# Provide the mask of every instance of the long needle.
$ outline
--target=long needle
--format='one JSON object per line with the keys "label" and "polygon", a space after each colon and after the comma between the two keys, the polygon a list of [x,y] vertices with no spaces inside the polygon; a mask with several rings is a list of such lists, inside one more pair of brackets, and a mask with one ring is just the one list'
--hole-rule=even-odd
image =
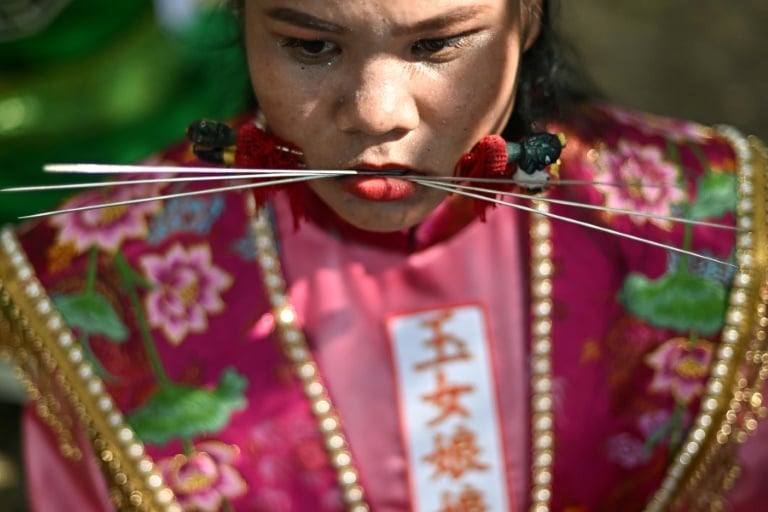
{"label": "long needle", "polygon": [[[295,173],[300,171],[293,169],[253,169],[237,168],[161,166],[77,163],[65,163],[61,164],[46,164],[43,171],[51,173],[108,174],[232,174],[234,179],[240,179],[236,175],[255,174]],[[626,187],[674,187],[678,188],[682,185],[675,183],[631,183],[604,181],[553,179],[546,185],[570,185]],[[497,183],[527,185],[541,185],[540,181],[534,180],[503,178],[478,177],[442,176],[429,176],[428,178],[437,181],[450,181],[484,183]],[[360,173],[358,170],[350,169],[316,170],[300,169],[302,173],[334,176],[347,174],[352,175]],[[425,179],[427,176],[406,174],[405,170],[395,170],[378,170],[376,174],[398,176],[404,179]]]}
{"label": "long needle", "polygon": [[23,216],[19,219],[29,219],[43,217],[60,214],[71,213],[96,209],[123,206],[177,198],[240,190],[293,183],[316,179],[320,178],[325,176],[318,176],[312,175],[268,181],[257,183],[249,183],[202,190],[169,194],[146,198],[139,198],[93,205],[89,205],[78,207],[55,210]]}
{"label": "long needle", "polygon": [[[688,219],[680,217],[659,214],[590,204],[551,198],[543,196],[536,196],[535,199],[553,204],[557,204],[579,208],[587,209],[619,214],[623,214],[631,216],[661,220],[690,225],[708,227],[733,231],[738,231],[737,227],[718,223]],[[456,185],[450,185],[459,189],[474,192],[502,195],[523,199],[532,199],[532,195],[524,194],[466,185],[454,184]],[[432,180],[431,178],[418,181],[420,183]]]}
{"label": "long needle", "polygon": [[77,189],[123,186],[146,184],[164,184],[168,183],[231,180],[262,179],[266,176],[270,178],[282,178],[302,176],[325,177],[325,174],[319,175],[312,173],[306,173],[302,171],[273,172],[268,175],[262,174],[235,174],[222,177],[221,175],[209,176],[196,176],[159,178],[128,180],[104,181],[92,182],[59,184],[13,187],[0,189],[0,192],[20,192]]}
{"label": "long needle", "polygon": [[[87,164],[49,164],[44,167],[45,171],[55,173],[102,174],[178,174],[182,173],[203,174],[207,176],[128,180],[90,183],[16,187],[0,190],[4,192],[19,192],[178,182],[206,181],[220,179],[238,180],[242,179],[281,178],[195,191],[184,192],[49,211],[20,217],[26,219],[105,208],[129,205],[192,196],[301,182],[321,178],[360,174],[360,171],[347,169],[331,170],[257,169],[235,169],[216,167],[191,167]],[[508,206],[557,219],[694,257],[733,267],[731,263],[587,222],[551,213],[544,214],[530,207],[489,197],[481,194],[504,195],[517,198],[532,199],[529,195],[471,186],[464,183],[511,183],[521,185],[526,183],[524,179],[486,178],[472,178],[452,176],[429,177],[405,174],[403,170],[385,170],[368,175],[392,175],[411,180],[422,185],[501,205]],[[722,229],[736,230],[733,226],[623,209],[606,207],[544,197],[538,197],[542,201],[569,206]],[[583,185],[638,186],[634,184],[627,184],[581,180],[553,180],[546,185]],[[650,183],[640,185],[644,187],[668,186]]]}
{"label": "long needle", "polygon": [[553,219],[562,220],[573,224],[582,226],[643,243],[689,256],[695,257],[716,263],[736,268],[734,264],[711,257],[651,240],[590,223],[551,213],[540,212],[532,207],[528,207],[507,201],[488,197],[452,187],[423,180],[423,185],[449,192],[454,192],[464,196],[482,200],[505,206],[516,208],[520,210],[546,216]]}
{"label": "long needle", "polygon": [[289,172],[319,175],[332,175],[357,174],[361,171],[346,169],[320,170],[272,169],[254,169],[211,167],[187,167],[173,166],[125,165],[78,163],[66,164],[48,164],[43,167],[44,172],[55,173],[101,174],[234,174],[271,174],[277,172]]}
{"label": "long needle", "polygon": [[583,180],[572,180],[554,179],[542,184],[540,180],[533,179],[481,177],[441,176],[414,175],[406,174],[398,177],[404,179],[419,180],[426,179],[443,182],[458,182],[489,183],[523,185],[540,186],[546,187],[562,185],[577,186],[606,186],[622,188],[636,187],[637,188],[684,188],[680,183],[660,183],[656,182],[646,183],[634,183],[607,181]]}

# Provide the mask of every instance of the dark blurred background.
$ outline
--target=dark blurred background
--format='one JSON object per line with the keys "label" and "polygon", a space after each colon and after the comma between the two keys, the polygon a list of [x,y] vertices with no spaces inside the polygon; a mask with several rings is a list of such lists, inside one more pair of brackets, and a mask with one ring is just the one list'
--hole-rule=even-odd
{"label": "dark blurred background", "polygon": [[592,76],[609,98],[625,105],[654,112],[690,119],[710,125],[724,123],[734,125],[744,132],[759,136],[763,141],[768,140],[768,63],[764,56],[768,46],[768,0],[745,0],[738,2],[725,2],[721,0],[700,0],[693,2],[662,0],[564,0],[562,4],[562,25]]}
{"label": "dark blurred background", "polygon": [[[226,118],[247,107],[247,78],[237,40],[237,24],[216,9],[217,0],[0,0],[0,187],[46,182],[39,169],[47,162],[134,162],[181,138],[188,122],[201,117]],[[768,4],[765,0],[676,2],[665,0],[563,0],[563,27],[589,72],[607,97],[632,107],[691,119],[707,124],[728,123],[768,141],[768,66],[763,58],[768,46]],[[26,511],[20,462],[18,424],[21,395],[8,370],[0,368],[0,510],[11,512]],[[39,211],[58,200],[57,194],[26,196],[0,195],[0,223],[14,220],[18,215]]]}

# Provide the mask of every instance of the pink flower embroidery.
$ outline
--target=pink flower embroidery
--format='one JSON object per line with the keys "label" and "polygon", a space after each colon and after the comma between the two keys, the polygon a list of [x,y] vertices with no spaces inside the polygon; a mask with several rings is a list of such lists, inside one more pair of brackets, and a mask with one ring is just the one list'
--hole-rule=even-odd
{"label": "pink flower embroidery", "polygon": [[255,454],[257,473],[261,484],[256,492],[263,510],[275,511],[282,510],[309,510],[306,505],[302,508],[301,503],[279,507],[280,489],[289,489],[297,479],[318,498],[311,511],[338,511],[344,509],[344,503],[335,478],[335,473],[329,465],[328,452],[324,449],[322,437],[312,416],[303,407],[293,407],[271,417],[266,421],[258,423],[251,428],[248,445],[251,452]]}
{"label": "pink flower embroidery", "polygon": [[626,469],[632,469],[640,466],[644,464],[650,459],[650,455],[645,451],[643,442],[630,434],[626,433],[622,433],[608,439],[606,442],[607,458],[611,461]]}
{"label": "pink flower embroidery", "polygon": [[670,392],[679,403],[686,405],[702,392],[712,356],[713,344],[706,340],[700,339],[693,343],[681,336],[667,341],[646,357],[646,363],[656,370],[653,380],[650,385],[650,390],[658,392]]}
{"label": "pink flower embroidery", "polygon": [[645,439],[647,439],[652,436],[655,432],[664,426],[669,421],[673,414],[667,410],[661,409],[654,411],[645,413],[640,416],[638,422],[638,427]]}
{"label": "pink flower embroidery", "polygon": [[[614,151],[604,149],[598,153],[597,160],[596,187],[604,193],[607,207],[665,216],[670,216],[672,205],[688,200],[685,191],[677,185],[678,179],[678,170],[676,166],[665,160],[661,150],[654,146],[642,146],[622,140]],[[632,221],[639,225],[651,222],[663,228],[669,228],[672,224],[667,220],[637,216],[631,216]],[[614,186],[618,183],[626,186]]]}
{"label": "pink flower embroidery", "polygon": [[[150,201],[131,205],[98,208],[57,215],[51,218],[51,223],[59,229],[58,240],[61,245],[73,244],[78,252],[82,252],[95,245],[106,251],[112,252],[118,249],[125,239],[140,238],[147,234],[147,217],[159,211],[161,207],[161,201]],[[153,197],[158,195],[162,185],[149,184],[119,187],[114,193],[111,189],[100,189],[79,195],[62,205],[62,208],[73,208]]]}
{"label": "pink flower embroidery", "polygon": [[167,484],[173,491],[183,511],[217,512],[221,509],[223,501],[238,498],[246,493],[247,485],[239,473],[231,466],[239,453],[237,446],[228,445],[215,441],[207,441],[197,445],[193,455],[180,455],[160,460],[158,467]]}
{"label": "pink flower embroidery", "polygon": [[142,258],[140,264],[147,278],[157,285],[146,295],[145,304],[149,323],[152,327],[162,329],[167,338],[175,345],[179,345],[187,334],[203,332],[207,327],[208,314],[220,313],[225,308],[220,294],[231,286],[233,280],[231,276],[213,264],[210,249],[207,245],[198,245],[185,250],[178,242],[163,256],[150,255]]}

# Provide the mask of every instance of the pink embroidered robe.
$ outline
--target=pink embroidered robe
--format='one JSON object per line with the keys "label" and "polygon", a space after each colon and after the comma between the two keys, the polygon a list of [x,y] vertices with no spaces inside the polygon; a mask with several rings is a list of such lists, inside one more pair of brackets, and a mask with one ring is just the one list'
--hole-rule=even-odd
{"label": "pink embroidered robe", "polygon": [[[244,192],[232,192],[147,203],[127,208],[65,215],[19,228],[20,252],[8,243],[2,257],[0,285],[18,305],[40,296],[21,297],[29,288],[13,285],[13,254],[24,254],[54,305],[68,321],[79,313],[75,302],[94,289],[115,317],[81,319],[72,344],[61,343],[61,330],[41,336],[43,346],[14,338],[20,320],[4,310],[3,343],[43,361],[49,338],[68,359],[48,368],[41,362],[29,377],[39,381],[40,397],[27,411],[24,428],[32,510],[110,510],[110,498],[127,509],[131,500],[155,507],[156,493],[168,487],[185,510],[343,511],[343,497],[308,400],[278,343],[253,244]],[[529,507],[532,482],[531,394],[532,273],[531,213],[501,206],[459,228],[458,214],[446,205],[412,233],[372,236],[338,224],[303,223],[297,231],[283,199],[272,204],[273,224],[290,299],[335,406],[371,509],[377,512],[412,510],[415,490],[407,453],[407,435],[389,327],[392,319],[417,312],[444,312],[467,306],[482,312],[492,376],[506,498],[514,511]],[[678,271],[730,289],[734,269],[563,221],[551,219],[551,309],[553,430],[552,511],[641,511],[664,482],[689,443],[718,360],[723,322],[717,317],[709,333],[692,332],[685,322],[669,326],[664,299],[644,292]],[[589,180],[591,184],[553,186],[548,197],[654,214],[684,216],[696,207],[713,214],[712,222],[735,224],[738,216],[733,205],[712,191],[722,182],[736,187],[739,167],[736,150],[723,136],[697,125],[637,114],[605,105],[585,108],[573,119],[549,126],[569,136],[559,175],[564,180]],[[687,228],[656,217],[639,217],[552,204],[552,213],[726,260],[734,257],[735,233],[711,227]],[[134,454],[130,418],[168,382],[214,393],[230,408],[209,415],[222,420],[202,432],[184,424],[165,425],[163,443],[140,439],[141,454]],[[768,439],[763,428],[739,453],[740,477],[725,503],[738,511],[762,510],[767,491],[761,481],[768,467]],[[77,196],[68,206],[177,191],[178,185],[141,186]],[[79,385],[67,386],[45,376],[73,364],[75,380],[81,360],[93,361]],[[163,480],[131,481],[131,461],[146,461]],[[162,160],[196,166],[186,145],[167,153]],[[127,437],[124,453],[105,449],[111,437]],[[682,479],[679,492],[694,492],[710,484]],[[461,489],[457,482],[456,495],[443,497],[444,510],[470,510],[454,504]],[[155,362],[141,338],[150,339],[160,359]],[[696,192],[711,194],[711,202],[696,202]],[[624,300],[630,295],[643,301],[639,309]],[[435,479],[455,478],[434,467]],[[730,470],[731,465],[704,469],[712,473]],[[77,421],[84,407],[92,420]],[[611,186],[642,181],[643,186]]]}

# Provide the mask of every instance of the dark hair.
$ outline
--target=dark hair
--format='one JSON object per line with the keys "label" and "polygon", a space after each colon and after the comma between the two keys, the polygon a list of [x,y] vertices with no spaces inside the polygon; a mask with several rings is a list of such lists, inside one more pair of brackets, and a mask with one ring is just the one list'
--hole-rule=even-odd
{"label": "dark hair", "polygon": [[503,134],[509,139],[535,130],[534,125],[537,121],[565,116],[579,103],[599,97],[597,89],[579,64],[579,59],[572,47],[561,37],[558,25],[560,4],[558,0],[543,0],[540,14],[541,24],[540,33],[533,45],[523,54],[518,80],[515,107],[511,118]]}

